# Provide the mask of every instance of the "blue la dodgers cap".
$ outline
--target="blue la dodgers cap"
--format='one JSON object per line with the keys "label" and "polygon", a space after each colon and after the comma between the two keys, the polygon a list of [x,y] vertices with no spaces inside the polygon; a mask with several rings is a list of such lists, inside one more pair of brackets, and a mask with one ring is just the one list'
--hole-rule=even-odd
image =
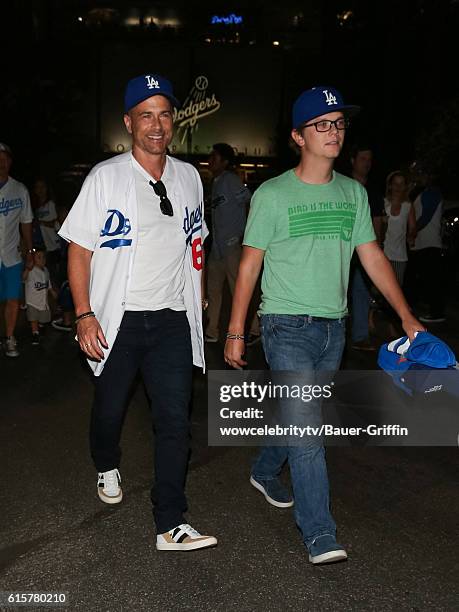
{"label": "blue la dodgers cap", "polygon": [[169,99],[173,106],[179,108],[181,105],[177,98],[174,96],[171,82],[160,75],[151,73],[136,77],[130,80],[126,87],[124,102],[126,114],[132,108],[141,102],[155,95],[162,95]]}
{"label": "blue la dodgers cap", "polygon": [[336,88],[329,86],[317,86],[303,92],[296,100],[293,106],[292,113],[292,126],[294,130],[302,124],[307,122],[321,115],[337,111],[342,111],[348,116],[352,116],[356,114],[360,111],[360,106],[350,105],[345,104],[342,95]]}

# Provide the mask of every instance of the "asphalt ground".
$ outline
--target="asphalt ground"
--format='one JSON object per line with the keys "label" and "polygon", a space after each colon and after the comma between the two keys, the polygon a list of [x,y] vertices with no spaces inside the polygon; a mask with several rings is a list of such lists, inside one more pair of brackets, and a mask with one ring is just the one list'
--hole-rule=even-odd
{"label": "asphalt ground", "polygon": [[[202,532],[218,536],[219,544],[213,549],[185,553],[157,552],[149,496],[151,483],[153,439],[147,402],[142,384],[138,383],[126,417],[122,441],[124,452],[121,467],[124,497],[122,504],[110,508],[99,501],[96,491],[96,475],[89,456],[87,433],[92,392],[91,378],[71,334],[46,328],[40,347],[32,347],[22,312],[18,332],[21,354],[16,360],[0,355],[1,392],[0,411],[1,502],[0,545],[0,593],[66,593],[68,600],[60,609],[92,611],[165,611],[404,610],[459,610],[459,534],[458,449],[453,447],[328,447],[327,454],[333,513],[338,526],[338,539],[346,548],[350,559],[344,563],[319,567],[310,564],[290,509],[276,509],[248,483],[250,464],[256,454],[257,448],[207,447],[207,378],[196,369],[192,410],[193,440],[187,487],[190,523]],[[449,304],[447,323],[430,327],[459,354],[459,311],[457,302]],[[342,367],[349,369],[377,369],[375,353],[356,352],[347,345]],[[222,344],[206,346],[209,369],[223,369]],[[256,370],[265,367],[260,343],[248,349],[249,366]],[[387,340],[387,326],[384,317],[377,314],[374,343]],[[34,610],[39,607],[27,604],[23,609]],[[283,475],[288,485],[288,468]]]}

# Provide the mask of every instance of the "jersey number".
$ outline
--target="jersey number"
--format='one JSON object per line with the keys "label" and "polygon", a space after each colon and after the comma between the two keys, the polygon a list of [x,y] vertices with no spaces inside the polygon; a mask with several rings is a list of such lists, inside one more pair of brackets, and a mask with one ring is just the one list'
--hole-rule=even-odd
{"label": "jersey number", "polygon": [[203,266],[202,251],[202,244],[201,237],[196,237],[192,242],[192,252],[193,266],[196,270],[201,271]]}

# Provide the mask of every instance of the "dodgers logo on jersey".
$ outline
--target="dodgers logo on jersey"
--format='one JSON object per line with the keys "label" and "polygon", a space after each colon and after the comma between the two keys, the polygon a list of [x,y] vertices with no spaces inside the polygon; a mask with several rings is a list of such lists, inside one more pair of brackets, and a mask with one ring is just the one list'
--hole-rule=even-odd
{"label": "dodgers logo on jersey", "polygon": [[10,211],[17,209],[22,207],[22,200],[23,199],[19,198],[8,200],[4,198],[0,201],[0,215],[7,216]]}
{"label": "dodgers logo on jersey", "polygon": [[[101,238],[105,236],[110,237],[122,235],[125,236],[131,231],[131,227],[129,219],[125,217],[121,212],[115,209],[109,209],[107,212],[109,213],[104,226],[100,234]],[[120,238],[113,238],[104,242],[100,246],[100,248],[105,247],[115,249],[119,247],[128,246],[132,245],[132,239]]]}
{"label": "dodgers logo on jersey", "polygon": [[43,282],[39,281],[35,281],[34,284],[34,286],[35,290],[40,291],[47,289],[48,289],[49,285],[49,281]]}
{"label": "dodgers logo on jersey", "polygon": [[193,234],[202,230],[202,222],[203,214],[202,203],[190,213],[187,206],[185,208],[185,214],[182,227],[186,237],[186,245],[191,244],[193,267],[198,271],[202,270],[202,239],[200,235],[193,239]]}

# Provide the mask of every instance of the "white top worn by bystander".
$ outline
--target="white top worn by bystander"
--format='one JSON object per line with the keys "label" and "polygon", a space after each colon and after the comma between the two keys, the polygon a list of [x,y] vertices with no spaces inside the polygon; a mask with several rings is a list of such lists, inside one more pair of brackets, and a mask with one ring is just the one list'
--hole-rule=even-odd
{"label": "white top worn by bystander", "polygon": [[407,241],[408,219],[411,206],[411,203],[407,201],[401,204],[399,213],[396,215],[391,214],[391,202],[386,198],[384,202],[387,219],[387,229],[384,242],[384,253],[389,260],[403,262],[408,261],[407,248]]}
{"label": "white top worn by bystander", "polygon": [[[45,247],[48,252],[57,251],[60,247],[60,242],[55,227],[48,227],[42,224],[41,223],[40,229]],[[48,200],[47,202],[35,210],[35,214],[38,220],[47,222],[57,220],[57,215],[55,203],[51,200]]]}

